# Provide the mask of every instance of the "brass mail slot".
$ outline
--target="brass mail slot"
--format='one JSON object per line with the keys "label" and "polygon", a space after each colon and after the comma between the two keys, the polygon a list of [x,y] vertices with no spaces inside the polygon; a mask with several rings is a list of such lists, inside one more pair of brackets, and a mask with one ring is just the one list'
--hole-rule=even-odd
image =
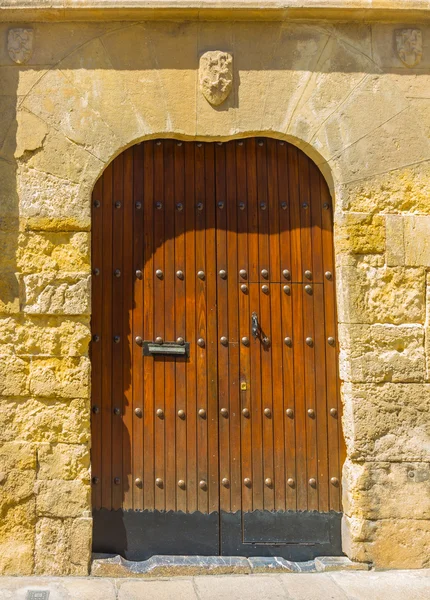
{"label": "brass mail slot", "polygon": [[165,355],[184,356],[189,357],[189,343],[187,342],[180,343],[174,342],[164,342],[160,344],[153,341],[143,341],[143,352],[144,356]]}

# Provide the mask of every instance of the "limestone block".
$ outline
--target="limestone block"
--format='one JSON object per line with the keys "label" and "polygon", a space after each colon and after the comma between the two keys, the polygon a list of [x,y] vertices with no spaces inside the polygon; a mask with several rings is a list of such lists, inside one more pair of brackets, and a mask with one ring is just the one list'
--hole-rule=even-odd
{"label": "limestone block", "polygon": [[35,547],[35,574],[40,575],[68,575],[70,572],[70,519],[46,518],[39,518],[36,526]]}
{"label": "limestone block", "polygon": [[379,254],[384,252],[385,248],[385,221],[383,216],[360,213],[343,213],[336,216],[335,240],[336,246],[336,252],[349,252],[355,254]]}
{"label": "limestone block", "polygon": [[55,445],[45,444],[40,445],[37,450],[38,462],[38,471],[37,475],[38,479],[56,479],[69,480],[80,479],[88,482],[90,478],[90,456],[88,447],[84,445],[73,445],[60,443]]}
{"label": "limestone block", "polygon": [[84,357],[79,358],[71,357],[64,358],[34,358],[31,363],[30,367],[29,384],[31,394],[41,397],[82,398],[87,398],[89,393],[90,362],[88,358]]}
{"label": "limestone block", "polygon": [[343,381],[362,382],[424,382],[426,375],[424,340],[425,330],[423,326],[406,325],[402,326],[382,325],[349,324],[339,326],[340,354],[339,360],[340,368],[340,376]]}
{"label": "limestone block", "polygon": [[[401,71],[408,73],[411,69],[405,66],[399,56],[396,45],[395,36],[396,30],[414,28],[414,26],[407,26],[399,24],[388,24],[376,22],[372,26],[372,43],[373,57],[377,65],[384,69],[395,69],[397,72]],[[430,68],[430,60],[427,52],[423,52],[421,60],[417,66],[419,71]],[[425,42],[426,38],[430,33],[430,29],[427,24],[423,23],[419,27]]]}
{"label": "limestone block", "polygon": [[87,355],[89,342],[91,337],[88,320],[84,317],[70,317],[66,318],[54,316],[49,317],[41,316],[0,317],[0,355],[8,354],[29,355],[77,356]]}
{"label": "limestone block", "polygon": [[343,384],[343,395],[344,407],[343,428],[348,454],[353,460],[375,460],[391,462],[402,461],[430,461],[430,384],[395,384],[391,383],[377,384],[348,384]]}
{"label": "limestone block", "polygon": [[421,266],[430,267],[430,216],[410,216],[404,218],[404,233],[405,255],[405,264],[412,266]]}
{"label": "limestone block", "polygon": [[92,527],[93,523],[91,518],[77,518],[72,521],[70,535],[70,571],[72,575],[79,576],[87,576],[90,568],[92,545]]}
{"label": "limestone block", "polygon": [[90,294],[91,284],[89,276],[81,273],[67,273],[55,274],[50,272],[25,275],[22,278],[22,307],[24,312],[28,314],[53,314],[76,315],[88,314],[90,311]]}
{"label": "limestone block", "polygon": [[348,459],[343,466],[343,510],[346,515],[370,520],[389,519],[430,519],[430,463],[418,462],[399,463],[385,462],[355,463]]}
{"label": "limestone block", "polygon": [[19,167],[16,177],[19,194],[19,207],[22,226],[26,225],[28,229],[47,231],[58,231],[89,230],[91,222],[90,209],[90,203],[92,187],[87,184],[72,182],[53,175],[29,168],[25,163]]}
{"label": "limestone block", "polygon": [[405,251],[404,228],[404,219],[402,216],[394,215],[386,215],[386,258],[387,266],[400,266],[405,265]]}
{"label": "limestone block", "polygon": [[34,495],[34,486],[36,479],[36,472],[27,470],[25,471],[11,470],[6,473],[2,471],[0,481],[0,514],[5,514],[9,508],[17,505],[32,499]]}
{"label": "limestone block", "polygon": [[36,512],[40,516],[66,518],[71,517],[81,517],[86,511],[90,510],[90,485],[78,480],[73,481],[53,480],[38,480],[35,485],[36,497]]}
{"label": "limestone block", "polygon": [[414,213],[429,214],[430,208],[430,161],[422,161],[418,164],[406,166],[401,168],[395,168],[386,173],[376,174],[347,183],[338,183],[336,187],[336,195],[337,204],[342,210],[369,213]]}
{"label": "limestone block", "polygon": [[362,562],[372,562],[376,568],[400,568],[404,569],[425,568],[429,566],[430,530],[430,520],[394,519],[385,519],[373,521],[352,517],[344,516],[342,523],[342,546],[343,550],[351,560],[356,560]]}
{"label": "limestone block", "polygon": [[346,323],[390,323],[394,324],[415,323],[424,323],[425,313],[424,290],[425,273],[423,268],[384,267],[374,267],[365,255],[362,259],[357,259],[356,264],[340,266],[337,270],[338,284],[338,305],[339,321]]}
{"label": "limestone block", "polygon": [[55,399],[34,399],[34,398],[19,400],[15,398],[2,398],[0,404],[0,440],[7,442],[17,440],[32,442],[47,442],[54,443],[61,442],[73,444],[83,444],[88,443],[90,436],[90,409],[88,400],[84,399],[63,400]]}
{"label": "limestone block", "polygon": [[18,313],[20,309],[19,294],[19,282],[16,274],[11,272],[0,272],[0,314],[14,314]]}
{"label": "limestone block", "polygon": [[[16,266],[21,273],[32,273],[46,271],[59,270],[69,272],[90,271],[90,244],[89,233],[85,232],[45,233],[28,232],[19,234],[17,241],[18,247],[16,251]],[[0,234],[0,250],[7,244],[3,242],[3,237],[9,234]]]}
{"label": "limestone block", "polygon": [[21,471],[36,470],[36,451],[33,444],[19,442],[15,442],[3,443],[0,447],[0,471],[2,473],[14,470]]}
{"label": "limestone block", "polygon": [[15,158],[20,158],[28,153],[32,153],[42,148],[45,139],[48,133],[48,125],[38,117],[27,111],[19,111],[16,116],[17,122],[16,129],[13,133],[13,138],[10,142],[15,145],[14,154]]}
{"label": "limestone block", "polygon": [[12,225],[12,229],[17,229],[17,220],[19,215],[18,206],[18,197],[16,183],[16,166],[13,162],[0,158],[0,179],[3,183],[0,187],[0,226],[2,230],[11,229],[10,225]]}
{"label": "limestone block", "polygon": [[28,384],[29,366],[28,361],[22,359],[16,356],[0,356],[0,395],[8,396],[21,396],[28,393]]}
{"label": "limestone block", "polygon": [[3,575],[30,575],[33,573],[34,561],[34,540],[36,516],[35,515],[35,500],[31,499],[12,506],[2,515],[0,522],[0,573]]}

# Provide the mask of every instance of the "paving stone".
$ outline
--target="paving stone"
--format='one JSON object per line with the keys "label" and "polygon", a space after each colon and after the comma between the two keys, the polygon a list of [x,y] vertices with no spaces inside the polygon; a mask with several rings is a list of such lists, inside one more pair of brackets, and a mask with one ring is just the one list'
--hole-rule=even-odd
{"label": "paving stone", "polygon": [[11,577],[2,577],[0,580],[0,600],[27,600],[27,592],[32,591],[49,591],[49,600],[116,600],[116,594],[114,582],[107,580],[93,580],[86,578],[45,578],[27,577],[23,578]]}
{"label": "paving stone", "polygon": [[369,570],[369,564],[360,562],[355,562],[346,557],[327,556],[329,557],[319,557],[315,558],[315,567],[318,572],[334,571],[347,570]]}
{"label": "paving stone", "polygon": [[193,584],[191,580],[185,580],[178,579],[174,580],[150,581],[127,581],[119,582],[118,600],[186,600],[197,600],[197,596],[194,590]]}
{"label": "paving stone", "polygon": [[97,577],[158,577],[185,576],[217,574],[247,574],[251,572],[251,568],[247,559],[242,557],[198,556],[170,556],[156,555],[145,561],[129,561],[118,556],[108,556],[94,557],[91,570],[91,575]]}
{"label": "paving stone", "polygon": [[356,600],[429,600],[430,596],[430,583],[428,577],[424,576],[424,572],[418,571],[393,571],[361,573],[345,573],[341,572],[329,574],[336,584],[345,591],[349,598]]}
{"label": "paving stone", "polygon": [[[277,577],[273,576],[249,575],[250,576],[226,577],[196,577],[194,581],[200,600],[218,600],[222,599],[229,600],[260,600],[264,599],[269,600],[284,600],[288,597],[281,583]],[[291,574],[291,577],[301,578],[301,576]]]}
{"label": "paving stone", "polygon": [[[278,575],[287,593],[287,598],[294,600],[348,600],[349,596],[332,580],[330,575],[318,573],[310,574],[302,573],[304,574],[290,574]],[[371,595],[366,600],[374,599]]]}

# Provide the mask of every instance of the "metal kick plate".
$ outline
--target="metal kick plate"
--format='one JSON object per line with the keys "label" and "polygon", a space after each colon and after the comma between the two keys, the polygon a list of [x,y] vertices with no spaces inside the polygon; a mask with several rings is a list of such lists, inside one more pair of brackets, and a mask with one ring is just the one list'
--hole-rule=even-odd
{"label": "metal kick plate", "polygon": [[152,341],[143,341],[143,355],[146,356],[167,355],[180,356],[189,356],[189,343],[185,342],[181,344],[174,342],[163,342],[162,344],[158,344]]}

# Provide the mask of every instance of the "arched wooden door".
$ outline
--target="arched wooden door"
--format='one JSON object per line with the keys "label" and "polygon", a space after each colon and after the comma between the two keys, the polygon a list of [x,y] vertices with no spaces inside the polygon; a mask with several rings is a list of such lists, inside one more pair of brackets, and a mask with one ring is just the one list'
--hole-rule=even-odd
{"label": "arched wooden door", "polygon": [[307,155],[284,141],[263,138],[217,143],[183,142],[172,140],[147,141],[125,151],[104,171],[93,192],[92,459],[95,552],[117,552],[130,559],[143,559],[154,554],[273,555],[299,560],[340,552],[340,478],[343,448],[340,419],[331,198],[325,180]]}

